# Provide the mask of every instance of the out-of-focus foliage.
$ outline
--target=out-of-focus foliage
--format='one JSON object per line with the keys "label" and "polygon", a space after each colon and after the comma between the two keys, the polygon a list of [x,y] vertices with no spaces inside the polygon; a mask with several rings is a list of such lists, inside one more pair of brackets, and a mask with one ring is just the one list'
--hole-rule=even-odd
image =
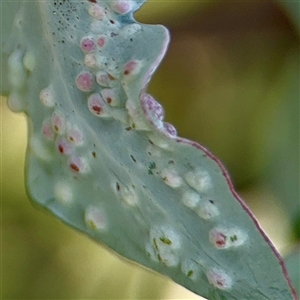
{"label": "out-of-focus foliage", "polygon": [[185,23],[191,14],[196,11],[198,12],[203,11],[208,7],[216,5],[219,0],[213,1],[184,1],[180,0],[164,1],[151,0],[147,0],[143,7],[135,15],[137,19],[144,23],[151,24],[162,24],[167,27],[173,24]]}
{"label": "out-of-focus foliage", "polygon": [[285,11],[289,19],[293,24],[296,28],[298,31],[299,34],[300,32],[300,3],[297,1],[285,1],[277,0],[278,4],[282,6],[282,7]]}
{"label": "out-of-focus foliage", "polygon": [[[209,2],[196,1],[192,2],[174,1],[159,3],[154,1],[145,5],[137,16],[138,21],[164,24],[171,29],[172,42],[165,60],[152,82],[150,92],[165,106],[168,120],[178,128],[180,135],[199,141],[220,158],[230,171],[238,188],[255,191],[258,185],[266,185],[273,190],[279,208],[285,210],[299,239],[299,160],[299,64],[299,32],[293,24],[299,24],[299,16],[294,15],[299,7],[298,3],[275,3],[267,1],[249,2]],[[32,207],[25,195],[23,179],[25,137],[24,119],[9,112],[3,107],[2,133],[2,233],[2,299],[83,299],[162,299],[166,280],[124,263],[91,241],[61,224],[52,217]],[[255,196],[246,200],[250,206],[264,203],[264,197]],[[295,264],[288,261],[288,265],[291,269],[291,276],[299,276]],[[163,15],[156,15],[155,5],[162,5],[166,8]],[[147,6],[152,6],[151,15],[147,15]],[[290,7],[291,19],[287,12],[283,6]],[[281,224],[275,219],[274,230]]]}
{"label": "out-of-focus foliage", "polygon": [[270,165],[268,171],[270,175],[272,187],[278,194],[283,206],[288,213],[291,222],[293,227],[293,232],[296,239],[300,239],[300,214],[299,191],[299,103],[299,68],[300,62],[298,53],[293,53],[287,61],[285,73],[287,74],[288,82],[286,91],[277,110],[276,122],[275,119],[273,125],[274,130],[271,131],[268,139],[269,145],[269,153],[271,153],[269,160]]}

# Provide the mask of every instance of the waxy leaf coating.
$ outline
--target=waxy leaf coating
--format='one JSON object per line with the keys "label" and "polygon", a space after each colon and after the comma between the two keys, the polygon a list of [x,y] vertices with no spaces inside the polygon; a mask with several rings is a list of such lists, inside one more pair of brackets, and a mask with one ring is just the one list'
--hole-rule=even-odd
{"label": "waxy leaf coating", "polygon": [[28,115],[29,138],[26,169],[28,193],[31,199],[68,224],[107,246],[117,253],[169,277],[194,292],[209,299],[289,300],[297,298],[289,280],[281,258],[244,203],[235,192],[227,173],[219,161],[203,147],[196,143],[178,137],[174,126],[164,122],[164,111],[160,104],[146,92],[147,84],[166,51],[169,40],[169,33],[163,26],[138,24],[133,18],[133,14],[144,1],[132,0],[102,1],[88,1],[55,0],[51,1],[24,1],[14,17],[11,36],[2,43],[2,57],[7,58],[7,83],[2,92],[9,91],[8,104],[13,111],[24,112]]}

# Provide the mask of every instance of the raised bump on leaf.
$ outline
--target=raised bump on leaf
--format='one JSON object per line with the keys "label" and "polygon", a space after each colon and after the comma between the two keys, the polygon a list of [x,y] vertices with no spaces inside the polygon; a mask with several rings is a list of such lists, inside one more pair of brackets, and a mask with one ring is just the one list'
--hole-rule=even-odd
{"label": "raised bump on leaf", "polygon": [[90,53],[95,51],[96,49],[95,38],[91,36],[86,37],[82,38],[81,43],[80,41],[81,50],[86,53]]}
{"label": "raised bump on leaf", "polygon": [[80,156],[74,155],[73,157],[72,155],[68,161],[68,163],[70,170],[74,173],[79,174],[83,174],[88,172],[89,170],[89,166],[87,161],[86,158]]}
{"label": "raised bump on leaf", "polygon": [[119,187],[120,191],[120,195],[122,200],[127,204],[130,206],[137,206],[139,203],[138,197],[135,192],[133,187],[129,187],[123,186],[124,187]]}
{"label": "raised bump on leaf", "polygon": [[22,112],[24,109],[24,103],[21,98],[20,94],[16,92],[14,92],[10,94],[8,98],[8,105],[9,109],[13,111],[14,112]]}
{"label": "raised bump on leaf", "polygon": [[98,207],[92,206],[90,206],[86,209],[84,217],[87,226],[94,230],[101,231],[106,231],[108,228],[108,224],[106,215],[104,211],[97,208]]}
{"label": "raised bump on leaf", "polygon": [[218,289],[223,290],[227,290],[231,288],[233,284],[233,280],[232,279],[224,270],[216,268],[212,268],[207,272],[207,276],[208,280],[212,285]]}
{"label": "raised bump on leaf", "polygon": [[54,131],[61,135],[62,134],[64,134],[66,130],[67,122],[65,115],[61,112],[59,111],[55,111],[52,115],[52,120],[51,120]]}
{"label": "raised bump on leaf", "polygon": [[76,80],[76,84],[79,90],[83,91],[84,92],[89,92],[93,90],[94,86],[94,75],[87,71],[83,71],[77,75]]}
{"label": "raised bump on leaf", "polygon": [[138,74],[139,73],[142,66],[142,62],[137,60],[131,60],[125,63],[127,64],[124,65],[124,69],[123,73],[125,77],[126,78],[130,78],[130,77]]}
{"label": "raised bump on leaf", "polygon": [[73,151],[74,149],[70,142],[64,137],[58,137],[56,141],[56,147],[59,153],[63,155],[70,155]]}
{"label": "raised bump on leaf", "polygon": [[9,73],[8,74],[10,83],[12,87],[16,90],[20,90],[23,86],[25,83],[26,73],[23,64],[23,53],[21,50],[17,49],[9,56],[8,63],[8,69]]}
{"label": "raised bump on leaf", "polygon": [[184,191],[184,192],[182,196],[182,201],[184,205],[190,208],[196,208],[200,200],[200,195],[197,193],[193,191],[188,191]]}
{"label": "raised bump on leaf", "polygon": [[48,87],[42,90],[41,91],[39,95],[40,101],[47,107],[52,107],[56,104],[55,103],[53,92],[51,87]]}
{"label": "raised bump on leaf", "polygon": [[109,117],[111,116],[109,112],[108,113],[108,108],[106,105],[106,104],[100,95],[96,93],[89,96],[88,101],[88,107],[91,112],[96,116],[103,117]]}
{"label": "raised bump on leaf", "polygon": [[69,141],[73,144],[77,146],[79,146],[83,144],[83,134],[81,130],[79,129],[77,125],[72,125],[68,124],[67,127],[67,136]]}
{"label": "raised bump on leaf", "polygon": [[52,123],[50,118],[47,118],[43,121],[42,126],[42,132],[44,136],[47,140],[53,141],[54,139],[54,132],[52,127]]}
{"label": "raised bump on leaf", "polygon": [[99,5],[94,3],[91,3],[88,10],[89,14],[94,18],[98,20],[102,20],[105,16],[105,12],[103,8]]}
{"label": "raised bump on leaf", "polygon": [[200,266],[194,260],[188,259],[183,259],[180,267],[182,272],[186,275],[186,277],[194,281],[196,281],[198,278],[200,270]]}
{"label": "raised bump on leaf", "polygon": [[104,45],[106,44],[106,37],[104,36],[98,36],[97,39],[97,46],[101,48],[105,46]]}
{"label": "raised bump on leaf", "polygon": [[116,12],[120,14],[126,14],[130,12],[133,8],[134,5],[133,1],[129,0],[113,0],[111,4],[112,9]]}
{"label": "raised bump on leaf", "polygon": [[185,176],[185,178],[188,184],[193,188],[199,192],[205,192],[212,187],[211,179],[207,171],[202,169],[200,167],[195,170],[188,172]]}
{"label": "raised bump on leaf", "polygon": [[108,104],[112,106],[116,106],[120,105],[121,101],[118,95],[116,90],[115,89],[111,89],[107,88],[101,90],[101,94],[103,98],[106,102]]}
{"label": "raised bump on leaf", "polygon": [[232,247],[236,247],[240,246],[244,244],[248,237],[246,233],[241,230],[242,229],[236,228],[217,227],[212,229],[211,229],[209,233],[209,239],[213,246],[218,249],[226,249]]}
{"label": "raised bump on leaf", "polygon": [[73,195],[72,189],[71,186],[64,181],[62,180],[61,180],[54,184],[54,194],[57,200],[61,201],[64,205],[66,204],[68,205],[72,203]]}
{"label": "raised bump on leaf", "polygon": [[164,134],[172,138],[175,138],[177,135],[177,131],[175,127],[172,124],[165,122],[164,121],[163,128],[161,129]]}
{"label": "raised bump on leaf", "polygon": [[144,112],[150,122],[155,126],[159,128],[163,126],[164,111],[162,107],[151,95],[147,94],[143,94],[141,97],[141,104]]}
{"label": "raised bump on leaf", "polygon": [[33,71],[36,65],[36,60],[35,55],[31,52],[26,52],[23,58],[23,64],[26,69],[31,72]]}
{"label": "raised bump on leaf", "polygon": [[154,256],[154,260],[168,267],[175,267],[179,264],[181,257],[181,238],[179,234],[173,228],[168,225],[163,225],[159,226],[156,226],[150,229],[149,241],[146,246],[146,250]]}
{"label": "raised bump on leaf", "polygon": [[210,199],[210,200],[202,200],[196,209],[197,214],[202,218],[205,219],[210,219],[215,217],[219,215],[220,213],[220,212],[214,201]]}
{"label": "raised bump on leaf", "polygon": [[97,58],[95,54],[89,53],[85,55],[84,62],[87,67],[94,68],[97,66]]}
{"label": "raised bump on leaf", "polygon": [[98,71],[96,75],[96,80],[99,85],[103,87],[111,87],[115,78],[108,73],[104,71]]}
{"label": "raised bump on leaf", "polygon": [[182,184],[182,179],[177,173],[174,169],[163,169],[160,174],[163,180],[168,186],[176,188],[180,187]]}

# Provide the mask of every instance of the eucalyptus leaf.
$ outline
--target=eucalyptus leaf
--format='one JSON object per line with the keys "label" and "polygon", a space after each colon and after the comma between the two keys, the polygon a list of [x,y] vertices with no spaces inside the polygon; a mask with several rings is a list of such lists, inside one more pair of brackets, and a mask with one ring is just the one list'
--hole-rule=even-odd
{"label": "eucalyptus leaf", "polygon": [[295,249],[289,254],[284,258],[285,263],[288,271],[297,293],[300,294],[300,249],[298,244],[298,247]]}
{"label": "eucalyptus leaf", "polygon": [[169,277],[197,294],[210,299],[285,299],[297,299],[283,263],[282,259],[245,204],[238,196],[223,165],[207,149],[196,143],[177,136],[176,128],[164,121],[164,109],[146,90],[149,80],[166,52],[169,41],[169,32],[161,25],[146,25],[135,22],[132,14],[145,2],[136,0],[98,1],[80,1],[55,0],[50,2],[24,2],[15,16],[14,25],[10,36],[4,43],[2,51],[7,56],[7,74],[9,91],[8,104],[14,112],[25,112],[28,117],[29,139],[27,152],[26,181],[28,194],[33,201],[52,213],[62,221],[109,247],[113,252]]}

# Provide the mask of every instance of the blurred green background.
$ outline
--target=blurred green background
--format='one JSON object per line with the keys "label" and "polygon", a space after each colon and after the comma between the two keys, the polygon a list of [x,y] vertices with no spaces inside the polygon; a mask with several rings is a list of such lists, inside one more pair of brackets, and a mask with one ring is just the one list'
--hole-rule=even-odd
{"label": "blurred green background", "polygon": [[[148,1],[136,15],[137,20],[144,23],[163,24],[170,29],[172,40],[166,57],[150,84],[149,91],[166,109],[166,119],[177,127],[179,135],[200,142],[220,158],[228,169],[237,189],[254,212],[262,226],[283,255],[288,254],[300,239],[299,174],[299,28],[300,2],[276,1],[265,1],[246,2],[238,1]],[[25,195],[23,171],[26,142],[26,121],[24,116],[11,113],[7,108],[4,97],[1,102],[2,119],[1,172],[1,212],[2,252],[1,287],[2,299],[202,299],[166,279],[120,259],[101,246],[62,224],[50,215],[32,206]],[[294,281],[299,277],[299,253],[295,252],[291,265]],[[298,291],[300,283],[296,281]]]}

